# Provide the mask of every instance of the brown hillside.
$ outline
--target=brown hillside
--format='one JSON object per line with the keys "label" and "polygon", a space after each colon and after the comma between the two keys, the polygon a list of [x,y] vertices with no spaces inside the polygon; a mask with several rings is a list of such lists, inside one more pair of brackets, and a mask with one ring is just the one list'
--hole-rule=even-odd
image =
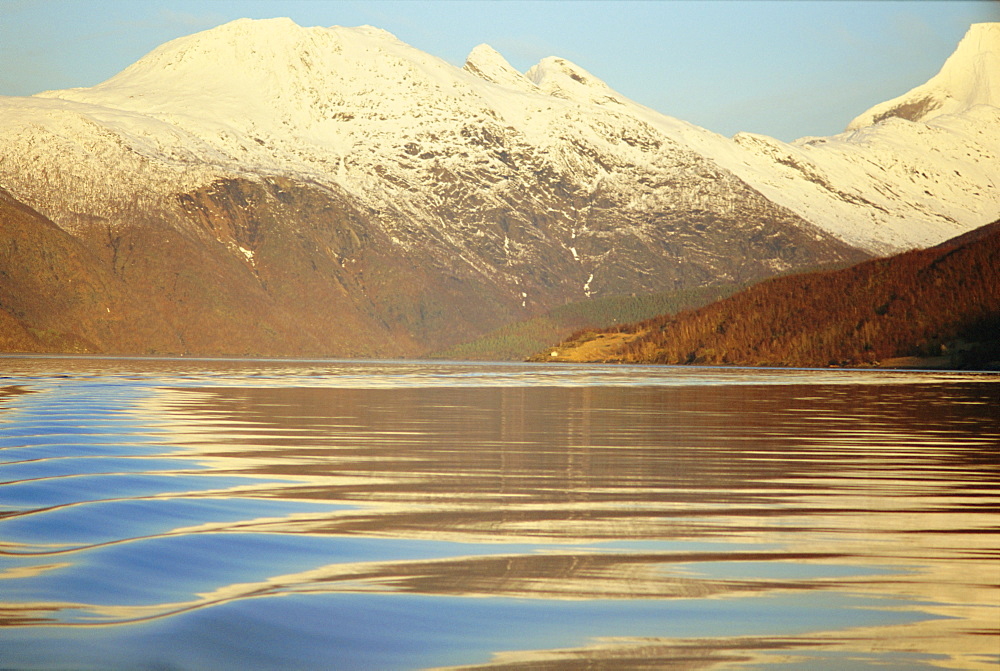
{"label": "brown hillside", "polygon": [[323,354],[351,349],[335,338],[340,332],[323,330],[323,323],[336,318],[359,325],[355,351],[370,353],[378,349],[365,338],[375,321],[349,309],[336,311],[343,288],[321,284],[303,276],[305,263],[294,244],[275,244],[284,256],[270,260],[268,230],[259,231],[260,256],[268,260],[258,272],[224,245],[203,239],[205,235],[152,218],[141,225],[116,228],[94,221],[73,236],[0,190],[0,350],[14,352],[76,352],[134,354],[281,355]]}
{"label": "brown hillside", "polygon": [[[611,354],[605,349],[601,360],[639,363],[810,366],[847,365],[873,365],[895,357],[949,355],[954,365],[981,367],[1000,357],[1000,227],[998,223],[935,248],[908,252],[897,256],[865,262],[843,270],[790,276],[762,282],[739,294],[694,311],[665,315],[617,329],[637,337],[620,339],[621,345]],[[537,360],[579,360],[574,343],[583,343],[594,337],[578,333],[565,344],[536,355]]]}
{"label": "brown hillside", "polygon": [[[294,188],[275,178],[262,181],[220,181],[203,190],[180,195],[174,207],[145,213],[128,225],[113,225],[96,217],[80,220],[71,233],[0,189],[0,351],[251,356],[406,356],[418,352],[417,338],[432,340],[445,328],[457,339],[472,337],[481,323],[493,327],[508,314],[471,278],[456,279],[447,269],[423,270],[430,264],[417,253],[398,249],[349,205],[318,189]],[[448,312],[455,304],[463,308],[461,319]]]}
{"label": "brown hillside", "polygon": [[82,243],[33,210],[19,203],[0,189],[0,345],[4,351],[62,352],[96,352],[107,341],[121,341],[127,350],[134,351],[138,341],[146,341],[152,349],[179,350],[179,344],[158,314],[148,306],[130,299],[125,286],[108,266]]}

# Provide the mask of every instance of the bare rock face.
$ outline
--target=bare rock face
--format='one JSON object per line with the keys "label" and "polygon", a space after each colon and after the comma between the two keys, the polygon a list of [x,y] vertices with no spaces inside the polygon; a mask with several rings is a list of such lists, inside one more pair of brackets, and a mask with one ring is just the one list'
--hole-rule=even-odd
{"label": "bare rock face", "polygon": [[[888,250],[934,243],[974,227],[1000,205],[991,189],[1000,115],[995,107],[978,105],[935,126],[893,119],[834,138],[787,144],[753,135],[728,139],[641,107],[569,61],[551,57],[522,75],[486,44],[476,48],[460,70],[373,28],[301,28],[286,20],[240,21],[166,44],[102,85],[0,100],[0,183],[8,259],[0,283],[0,323],[9,349],[250,355],[411,356],[442,348],[569,301],[744,280],[822,263],[854,261]],[[908,167],[933,148],[940,162],[925,161],[916,177]],[[969,147],[969,127],[982,131],[974,156]],[[936,197],[909,197],[919,187]]]}

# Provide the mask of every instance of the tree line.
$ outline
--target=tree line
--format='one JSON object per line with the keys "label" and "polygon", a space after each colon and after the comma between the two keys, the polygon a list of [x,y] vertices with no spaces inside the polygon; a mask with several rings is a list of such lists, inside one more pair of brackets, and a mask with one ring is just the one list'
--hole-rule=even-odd
{"label": "tree line", "polygon": [[[665,314],[613,329],[638,335],[610,360],[636,363],[741,365],[816,366],[874,365],[891,358],[947,356],[956,367],[983,367],[1000,360],[1000,221],[939,246],[861,263],[845,269],[788,276],[766,280],[728,298],[697,309]],[[568,341],[582,337],[577,332]]]}

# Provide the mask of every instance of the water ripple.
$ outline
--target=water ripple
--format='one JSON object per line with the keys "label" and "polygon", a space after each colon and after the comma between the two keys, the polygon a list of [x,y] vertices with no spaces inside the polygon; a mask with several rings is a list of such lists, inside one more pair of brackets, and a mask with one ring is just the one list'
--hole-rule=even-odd
{"label": "water ripple", "polygon": [[0,395],[0,664],[13,667],[358,668],[614,663],[618,667],[664,664],[681,652],[703,668],[751,659],[759,669],[850,661],[857,669],[880,666],[990,668],[997,664],[995,580],[1000,502],[1000,377],[927,373],[338,362],[49,358],[6,358],[6,383]]}

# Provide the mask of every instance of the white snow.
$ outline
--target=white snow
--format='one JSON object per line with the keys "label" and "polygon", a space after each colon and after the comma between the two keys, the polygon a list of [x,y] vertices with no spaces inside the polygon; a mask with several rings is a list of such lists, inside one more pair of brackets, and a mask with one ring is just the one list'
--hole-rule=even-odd
{"label": "white snow", "polygon": [[[343,190],[392,219],[435,228],[445,240],[461,235],[436,213],[456,196],[471,211],[508,207],[511,185],[539,170],[554,171],[582,192],[622,188],[639,175],[666,181],[682,176],[688,155],[705,158],[811,223],[851,243],[881,253],[936,243],[1000,217],[1000,66],[1000,24],[976,24],[935,79],[860,116],[843,135],[786,142],[744,133],[730,139],[641,106],[566,59],[546,58],[523,75],[486,44],[474,48],[462,69],[422,52],[373,27],[302,28],[285,18],[260,21],[242,20],[166,43],[116,76],[92,88],[48,92],[28,98],[0,98],[0,183],[67,229],[74,229],[83,213],[115,221],[227,175],[284,175]],[[913,120],[880,116],[916,100],[931,100],[935,106]],[[482,180],[479,192],[455,192],[443,175],[475,173]],[[635,193],[630,208],[678,196],[673,191]],[[575,231],[577,211],[565,211],[566,232]],[[389,237],[405,247],[409,239],[390,230]],[[548,195],[527,193],[542,203]],[[515,246],[505,238],[506,253]]]}
{"label": "white snow", "polygon": [[946,60],[939,73],[923,84],[898,97],[879,104],[863,113],[849,123],[848,131],[868,126],[893,115],[913,121],[928,121],[940,116],[962,112],[976,105],[1000,106],[1000,23],[981,23],[972,25],[951,56]]}
{"label": "white snow", "polygon": [[513,89],[531,92],[539,92],[538,87],[523,74],[518,71],[506,61],[503,56],[487,44],[480,44],[471,51],[467,58],[463,69],[489,82]]}
{"label": "white snow", "polygon": [[611,89],[608,85],[579,66],[561,58],[547,57],[528,70],[526,77],[545,93],[558,98],[562,98],[589,105],[604,105],[610,103],[623,106],[626,99]]}

